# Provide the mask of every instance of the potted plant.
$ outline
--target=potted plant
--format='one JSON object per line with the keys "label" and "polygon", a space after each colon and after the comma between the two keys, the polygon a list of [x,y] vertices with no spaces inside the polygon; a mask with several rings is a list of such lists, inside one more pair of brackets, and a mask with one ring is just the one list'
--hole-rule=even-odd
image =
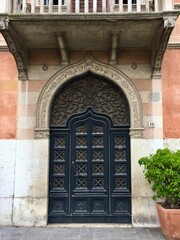
{"label": "potted plant", "polygon": [[140,158],[138,162],[139,164],[144,166],[144,173],[145,177],[151,186],[152,190],[154,191],[153,200],[157,201],[158,199],[162,199],[164,201],[156,204],[159,218],[160,225],[163,233],[167,239],[172,240],[180,240],[180,150],[174,151],[169,150],[171,149],[166,148],[164,149],[158,149],[155,153],[148,156]]}

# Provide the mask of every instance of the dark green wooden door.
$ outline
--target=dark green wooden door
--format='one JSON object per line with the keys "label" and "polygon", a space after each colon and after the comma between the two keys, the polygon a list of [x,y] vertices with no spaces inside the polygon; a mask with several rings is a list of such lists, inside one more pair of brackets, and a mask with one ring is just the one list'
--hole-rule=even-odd
{"label": "dark green wooden door", "polygon": [[49,215],[48,219],[49,223],[76,222],[84,223],[89,222],[113,223],[111,222],[124,223],[131,223],[131,189],[130,172],[129,133],[127,128],[113,127],[111,120],[108,116],[94,113],[90,107],[85,113],[78,114],[74,115],[69,119],[66,127],[56,128],[51,128],[50,155],[50,174],[49,197]]}

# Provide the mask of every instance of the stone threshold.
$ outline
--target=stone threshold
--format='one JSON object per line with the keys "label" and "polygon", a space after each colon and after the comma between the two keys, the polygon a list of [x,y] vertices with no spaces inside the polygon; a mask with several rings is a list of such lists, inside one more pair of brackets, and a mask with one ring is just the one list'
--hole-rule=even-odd
{"label": "stone threshold", "polygon": [[64,224],[48,224],[47,227],[52,228],[78,228],[76,227],[81,228],[109,228],[131,228],[133,227],[132,224],[121,224],[111,223],[107,224],[99,223],[83,223],[85,224],[79,223],[68,223]]}

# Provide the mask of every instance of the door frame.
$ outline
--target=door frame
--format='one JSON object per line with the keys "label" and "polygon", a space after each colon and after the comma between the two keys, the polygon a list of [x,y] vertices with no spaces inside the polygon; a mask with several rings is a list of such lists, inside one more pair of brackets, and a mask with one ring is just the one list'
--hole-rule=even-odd
{"label": "door frame", "polygon": [[[127,98],[129,104],[130,110],[130,129],[129,133],[130,137],[130,146],[135,144],[133,143],[140,139],[144,139],[143,113],[142,102],[140,95],[132,81],[122,72],[118,69],[107,64],[102,63],[96,60],[88,53],[83,60],[75,64],[66,67],[57,72],[45,85],[40,94],[37,105],[36,121],[35,134],[35,138],[41,140],[45,140],[49,141],[50,134],[49,119],[51,104],[56,93],[58,91],[75,76],[80,76],[88,72],[93,72],[93,73],[106,78],[113,82],[119,88],[123,91]],[[132,199],[135,186],[131,182],[132,188]],[[131,155],[135,153],[134,146],[130,152]],[[132,175],[135,162],[133,164],[133,169],[131,165],[131,177]],[[132,217],[134,213],[136,216],[136,211],[132,209]],[[48,178],[48,171],[47,173],[47,180]],[[47,164],[47,170],[48,168],[48,162]]]}
{"label": "door frame", "polygon": [[[84,223],[131,223],[131,177],[130,144],[130,140],[128,134],[128,127],[114,127],[110,118],[102,114],[94,113],[89,107],[85,113],[77,113],[70,117],[66,127],[56,128],[52,128],[51,133],[50,168],[49,173],[50,179],[48,219],[49,223],[68,223],[72,222],[75,223],[79,222]],[[78,124],[78,119],[80,122],[91,121],[95,121],[103,123],[104,128],[107,124],[106,133],[109,136],[106,142],[109,147],[104,149],[104,156],[106,159],[104,163],[104,170],[106,167],[107,175],[103,177],[108,177],[107,184],[108,193],[102,192],[99,197],[97,194],[97,189],[93,194],[92,190],[85,193],[85,197],[81,192],[72,192],[72,182],[76,182],[71,179],[73,175],[71,154],[75,154],[73,149],[73,139],[75,142],[75,134],[73,130],[73,123]],[[54,178],[54,164],[54,154],[57,150],[54,144],[55,139],[60,136],[64,138],[64,146],[61,146],[66,157],[60,162],[63,162],[64,168],[69,170],[64,171],[63,179],[64,185],[60,193],[56,192],[58,189],[53,187]],[[124,162],[124,160],[116,160],[114,151],[120,151],[115,140],[117,136],[123,136],[124,140],[126,144],[123,148],[125,147],[126,156],[125,159],[126,165],[125,176],[122,172],[118,177],[115,171],[115,165],[120,164],[117,162]],[[102,203],[102,198],[106,199],[105,202],[104,209],[108,211],[103,213],[98,211],[90,214],[87,210],[78,212],[78,207],[77,211],[73,212],[72,205],[73,201],[75,203],[80,200],[86,203],[86,207],[91,208],[94,201],[101,200]],[[114,186],[116,185],[116,180],[122,180],[122,178],[126,179],[127,188],[122,188],[118,189]],[[104,135],[104,140],[108,137]]]}

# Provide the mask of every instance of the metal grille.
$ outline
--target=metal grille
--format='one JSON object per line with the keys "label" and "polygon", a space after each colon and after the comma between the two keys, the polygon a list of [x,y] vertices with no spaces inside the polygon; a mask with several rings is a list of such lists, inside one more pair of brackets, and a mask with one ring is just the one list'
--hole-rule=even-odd
{"label": "metal grille", "polygon": [[120,160],[125,160],[126,158],[126,151],[124,150],[115,150],[115,159]]}
{"label": "metal grille", "polygon": [[85,178],[76,178],[76,188],[87,188],[87,179]]}
{"label": "metal grille", "polygon": [[65,172],[65,168],[64,164],[55,164],[54,167],[54,173],[57,174],[64,174]]}
{"label": "metal grille", "polygon": [[61,151],[57,151],[53,152],[55,153],[55,160],[64,160],[65,156],[65,154],[63,150],[59,150]]}
{"label": "metal grille", "polygon": [[80,134],[82,134],[87,132],[87,126],[85,125],[81,125],[77,127],[76,128],[76,132]]}
{"label": "metal grille", "polygon": [[103,188],[104,186],[104,179],[102,178],[93,178],[93,188]]}
{"label": "metal grille", "polygon": [[64,178],[55,178],[54,181],[54,186],[58,188],[64,188]]}
{"label": "metal grille", "polygon": [[77,150],[76,154],[76,158],[77,162],[79,160],[87,160],[87,154],[86,150]]}
{"label": "metal grille", "polygon": [[104,167],[102,163],[95,163],[97,164],[93,164],[93,173],[96,174],[103,174],[104,172]]}
{"label": "metal grille", "polygon": [[126,180],[125,178],[116,178],[115,185],[116,183],[116,188],[126,188],[127,185]]}
{"label": "metal grille", "polygon": [[96,136],[98,137],[93,137],[93,146],[103,146],[103,137],[102,137]]}
{"label": "metal grille", "polygon": [[76,141],[77,146],[82,147],[88,146],[87,145],[87,138],[85,137],[78,137],[77,136]]}
{"label": "metal grille", "polygon": [[116,163],[115,166],[115,173],[118,174],[122,174],[126,173],[126,164],[120,163]]}
{"label": "metal grille", "polygon": [[118,137],[115,137],[115,146],[120,147],[126,146],[125,145],[125,137],[120,136],[116,136]]}
{"label": "metal grille", "polygon": [[65,141],[64,137],[55,137],[55,140],[54,147],[58,148],[66,146],[65,145]]}
{"label": "metal grille", "polygon": [[101,150],[94,150],[93,153],[93,159],[96,160],[103,160],[103,151]]}
{"label": "metal grille", "polygon": [[82,164],[76,164],[75,170],[75,174],[78,175],[83,174],[87,174],[87,164],[80,163]]}

